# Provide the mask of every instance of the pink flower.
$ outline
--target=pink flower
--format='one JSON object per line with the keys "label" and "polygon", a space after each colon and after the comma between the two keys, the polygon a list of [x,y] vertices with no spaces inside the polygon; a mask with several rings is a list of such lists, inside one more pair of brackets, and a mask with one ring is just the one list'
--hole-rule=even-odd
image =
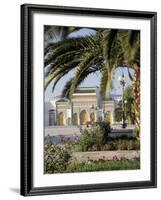
{"label": "pink flower", "polygon": [[114,157],[113,155],[113,160],[119,160],[119,158],[115,155]]}

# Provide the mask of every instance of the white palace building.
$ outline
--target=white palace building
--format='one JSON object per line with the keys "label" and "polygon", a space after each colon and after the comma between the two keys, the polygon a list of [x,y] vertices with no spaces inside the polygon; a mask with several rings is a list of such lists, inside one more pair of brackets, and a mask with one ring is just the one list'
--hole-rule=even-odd
{"label": "white palace building", "polygon": [[110,121],[112,125],[114,122],[114,118],[115,102],[113,98],[111,98],[107,100],[102,100],[100,96],[99,88],[97,87],[79,87],[72,96],[71,100],[64,98],[59,99],[55,100],[55,99],[45,102],[45,127],[50,126],[71,126],[71,125],[75,126],[93,124],[100,121],[106,121],[106,120]]}

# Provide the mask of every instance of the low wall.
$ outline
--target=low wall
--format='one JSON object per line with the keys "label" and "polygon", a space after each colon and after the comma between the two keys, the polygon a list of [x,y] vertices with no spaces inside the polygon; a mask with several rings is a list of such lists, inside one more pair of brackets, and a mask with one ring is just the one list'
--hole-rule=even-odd
{"label": "low wall", "polygon": [[73,155],[73,159],[78,160],[76,161],[80,163],[85,162],[89,160],[95,161],[100,160],[117,160],[117,159],[119,160],[124,158],[125,159],[130,159],[139,158],[140,156],[140,151],[132,150],[120,150],[116,151],[103,151],[87,152],[74,152]]}

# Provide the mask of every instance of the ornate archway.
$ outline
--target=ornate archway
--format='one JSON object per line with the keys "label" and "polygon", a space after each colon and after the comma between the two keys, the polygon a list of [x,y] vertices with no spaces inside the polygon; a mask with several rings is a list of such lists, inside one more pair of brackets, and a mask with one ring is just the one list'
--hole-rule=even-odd
{"label": "ornate archway", "polygon": [[79,114],[75,113],[73,115],[72,121],[73,125],[78,125],[78,115]]}
{"label": "ornate archway", "polygon": [[89,120],[89,115],[87,111],[86,110],[82,110],[80,114],[80,125],[86,125]]}
{"label": "ornate archway", "polygon": [[66,123],[65,116],[63,112],[60,112],[58,115],[58,125],[66,125]]}

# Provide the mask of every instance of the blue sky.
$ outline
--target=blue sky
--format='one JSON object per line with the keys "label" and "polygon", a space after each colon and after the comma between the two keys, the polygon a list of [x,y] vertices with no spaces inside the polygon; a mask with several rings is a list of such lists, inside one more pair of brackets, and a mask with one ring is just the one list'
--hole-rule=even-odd
{"label": "blue sky", "polygon": [[[51,82],[45,92],[45,100],[51,99],[56,97],[57,96],[61,95],[63,88],[66,82],[74,75],[75,71],[76,70],[73,70],[70,72],[59,81],[55,88],[54,92],[52,92],[52,86],[54,81]],[[122,68],[123,67],[118,67],[115,72],[113,80],[113,87],[111,91],[111,93],[116,94],[121,94],[122,91],[119,80],[118,80],[120,75],[121,76],[123,71],[125,77],[126,84],[125,87],[126,87],[131,84],[131,80],[129,79],[128,72],[126,67]],[[99,71],[88,76],[80,86],[87,87],[92,87],[99,86],[100,84],[101,74]],[[93,33],[96,32],[90,29],[83,28],[76,32],[69,35],[71,36],[68,37],[75,37],[87,35],[91,34],[95,34]],[[134,71],[130,70],[131,73],[134,73],[132,72]]]}

